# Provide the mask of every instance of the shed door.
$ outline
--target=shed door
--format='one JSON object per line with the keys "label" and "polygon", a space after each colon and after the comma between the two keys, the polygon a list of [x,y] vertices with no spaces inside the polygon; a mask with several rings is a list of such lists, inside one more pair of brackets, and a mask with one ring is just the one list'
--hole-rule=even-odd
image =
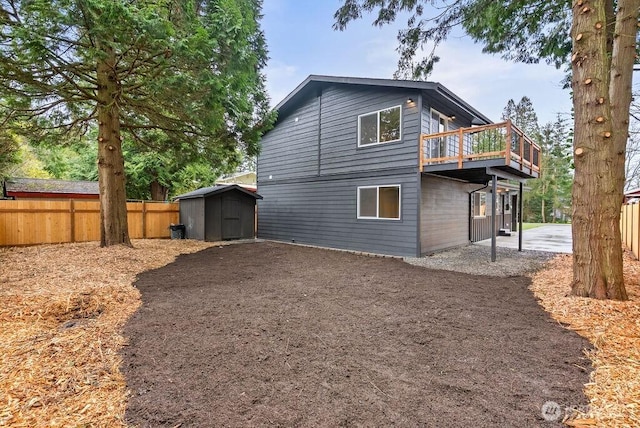
{"label": "shed door", "polygon": [[237,239],[241,239],[241,222],[240,218],[241,214],[241,202],[238,198],[231,196],[227,196],[222,199],[222,240]]}

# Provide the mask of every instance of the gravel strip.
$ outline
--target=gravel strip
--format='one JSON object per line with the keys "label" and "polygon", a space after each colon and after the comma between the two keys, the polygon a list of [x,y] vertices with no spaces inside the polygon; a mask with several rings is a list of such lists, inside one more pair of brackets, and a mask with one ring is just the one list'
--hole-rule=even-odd
{"label": "gravel strip", "polygon": [[542,268],[544,264],[557,254],[552,252],[534,251],[527,250],[520,252],[516,249],[500,247],[497,248],[496,262],[491,262],[491,248],[479,245],[469,245],[418,258],[406,256],[403,260],[407,263],[432,269],[446,270],[472,274],[504,277],[524,275]]}

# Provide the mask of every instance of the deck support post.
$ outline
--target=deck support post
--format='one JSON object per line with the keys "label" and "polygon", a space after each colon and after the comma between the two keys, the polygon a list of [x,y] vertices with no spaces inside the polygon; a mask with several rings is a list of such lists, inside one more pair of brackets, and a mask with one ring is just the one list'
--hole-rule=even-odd
{"label": "deck support post", "polygon": [[496,209],[497,187],[497,176],[493,174],[492,179],[492,199],[491,222],[491,261],[494,262],[496,261]]}
{"label": "deck support post", "polygon": [[522,251],[523,235],[523,183],[521,180],[519,183],[518,207],[518,251]]}

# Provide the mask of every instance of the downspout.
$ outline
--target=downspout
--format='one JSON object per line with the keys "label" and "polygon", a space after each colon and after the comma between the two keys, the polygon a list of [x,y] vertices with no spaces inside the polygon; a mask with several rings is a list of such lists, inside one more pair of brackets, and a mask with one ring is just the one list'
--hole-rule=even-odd
{"label": "downspout", "polygon": [[488,186],[488,182],[482,187],[474,190],[470,192],[469,193],[468,202],[469,212],[468,221],[469,225],[468,230],[469,231],[468,236],[470,243],[472,240],[472,229],[473,225],[472,204],[472,198],[473,194],[477,192],[487,188]]}
{"label": "downspout", "polygon": [[418,142],[418,157],[417,186],[417,192],[416,196],[417,200],[417,209],[416,216],[417,220],[416,231],[416,257],[422,257],[422,248],[421,244],[422,232],[421,228],[422,218],[422,168],[420,167],[422,163],[422,159],[420,159],[422,151],[421,146],[421,135],[426,131],[422,129],[423,103],[423,97],[422,92],[419,92],[417,98],[417,112],[419,121],[420,131]]}

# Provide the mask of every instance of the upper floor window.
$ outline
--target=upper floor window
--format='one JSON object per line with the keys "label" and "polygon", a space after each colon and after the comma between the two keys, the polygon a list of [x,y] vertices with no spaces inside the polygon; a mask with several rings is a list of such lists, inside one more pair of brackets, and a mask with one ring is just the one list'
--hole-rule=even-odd
{"label": "upper floor window", "polygon": [[397,141],[401,140],[401,106],[397,106],[358,116],[358,147],[382,143]]}
{"label": "upper floor window", "polygon": [[368,186],[358,187],[357,217],[361,219],[400,219],[400,185],[390,185],[388,186]]}

